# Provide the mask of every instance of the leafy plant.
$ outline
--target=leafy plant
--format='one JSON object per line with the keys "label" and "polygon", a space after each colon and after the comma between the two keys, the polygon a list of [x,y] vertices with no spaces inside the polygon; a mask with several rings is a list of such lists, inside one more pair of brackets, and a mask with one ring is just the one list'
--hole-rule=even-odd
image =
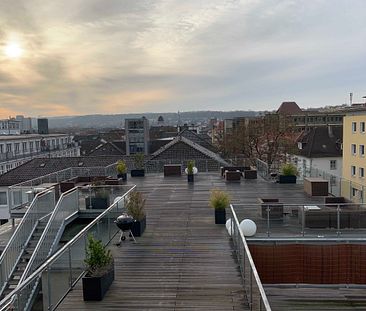
{"label": "leafy plant", "polygon": [[297,176],[298,175],[298,171],[296,166],[294,164],[290,163],[286,163],[281,166],[281,175],[283,175],[288,176],[293,175]]}
{"label": "leafy plant", "polygon": [[130,193],[128,199],[126,206],[127,211],[129,215],[130,215],[136,220],[141,221],[145,216],[146,215],[145,210],[145,205],[146,199],[144,199],[142,193],[137,191]]}
{"label": "leafy plant", "polygon": [[210,206],[216,209],[221,210],[225,209],[225,208],[229,207],[230,202],[230,198],[227,192],[216,189],[215,189],[211,191],[210,202]]}
{"label": "leafy plant", "polygon": [[187,171],[188,175],[192,175],[193,173],[193,169],[195,165],[195,162],[192,160],[191,160],[187,162]]}
{"label": "leafy plant", "polygon": [[99,276],[103,275],[107,271],[108,271],[113,262],[113,258],[110,250],[105,249],[102,243],[102,241],[95,239],[92,235],[88,235],[88,240],[86,252],[86,258],[84,261],[86,265],[87,274],[91,276]]}
{"label": "leafy plant", "polygon": [[134,156],[134,160],[135,168],[138,169],[143,169],[144,167],[144,154],[142,153],[136,153]]}
{"label": "leafy plant", "polygon": [[117,169],[118,174],[125,174],[127,171],[127,167],[125,161],[121,160],[120,159],[117,163],[116,169]]}

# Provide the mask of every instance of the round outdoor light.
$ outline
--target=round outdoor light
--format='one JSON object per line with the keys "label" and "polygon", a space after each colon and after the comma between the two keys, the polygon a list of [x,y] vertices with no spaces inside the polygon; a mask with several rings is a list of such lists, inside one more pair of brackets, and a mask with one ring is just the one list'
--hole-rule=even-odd
{"label": "round outdoor light", "polygon": [[231,227],[231,218],[229,218],[226,222],[226,228],[228,231],[229,227]]}
{"label": "round outdoor light", "polygon": [[244,236],[252,236],[256,234],[257,227],[253,220],[248,219],[244,219],[240,224],[240,228]]}

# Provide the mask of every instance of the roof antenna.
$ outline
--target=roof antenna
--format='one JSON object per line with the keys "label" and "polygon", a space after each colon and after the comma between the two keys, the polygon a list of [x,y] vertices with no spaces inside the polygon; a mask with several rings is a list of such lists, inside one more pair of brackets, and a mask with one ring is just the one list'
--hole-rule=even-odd
{"label": "roof antenna", "polygon": [[350,106],[352,106],[353,100],[353,94],[351,91],[350,96]]}

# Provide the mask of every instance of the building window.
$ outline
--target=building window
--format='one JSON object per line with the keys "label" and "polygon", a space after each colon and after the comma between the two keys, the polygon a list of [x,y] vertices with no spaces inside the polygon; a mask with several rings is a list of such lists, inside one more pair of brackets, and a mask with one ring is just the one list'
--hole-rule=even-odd
{"label": "building window", "polygon": [[351,166],[351,175],[354,176],[356,175],[356,167],[355,166]]}
{"label": "building window", "polygon": [[352,195],[353,197],[357,196],[357,193],[358,189],[354,188],[352,188]]}
{"label": "building window", "polygon": [[360,131],[361,133],[365,133],[365,122],[360,122]]}
{"label": "building window", "polygon": [[12,144],[10,143],[8,144],[6,144],[6,151],[8,152],[12,152]]}
{"label": "building window", "polygon": [[361,157],[364,157],[365,155],[365,146],[363,145],[359,145],[359,152]]}
{"label": "building window", "polygon": [[364,169],[365,168],[361,167],[359,169],[359,177],[364,178]]}
{"label": "building window", "polygon": [[357,130],[357,123],[356,122],[352,122],[352,131],[354,134]]}
{"label": "building window", "polygon": [[0,192],[0,205],[7,205],[7,193],[5,192]]}
{"label": "building window", "polygon": [[336,164],[336,160],[330,160],[330,170],[336,170],[337,169]]}
{"label": "building window", "polygon": [[351,151],[352,155],[356,155],[357,151],[356,144],[352,144],[351,147]]}
{"label": "building window", "polygon": [[23,142],[22,145],[23,152],[26,152],[27,150],[27,142]]}
{"label": "building window", "polygon": [[15,143],[14,145],[15,149],[15,153],[19,153],[20,143]]}

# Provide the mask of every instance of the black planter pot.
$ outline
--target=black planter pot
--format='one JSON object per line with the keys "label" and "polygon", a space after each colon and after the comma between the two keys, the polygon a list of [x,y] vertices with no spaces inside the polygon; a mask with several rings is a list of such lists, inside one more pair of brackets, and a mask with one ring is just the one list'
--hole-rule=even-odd
{"label": "black planter pot", "polygon": [[145,170],[143,169],[133,169],[135,170],[131,170],[131,177],[144,177],[145,175]]}
{"label": "black planter pot", "polygon": [[215,224],[226,224],[226,210],[224,209],[219,209],[221,210],[215,209]]}
{"label": "black planter pot", "polygon": [[192,174],[188,174],[187,177],[188,182],[194,182],[194,175]]}
{"label": "black planter pot", "polygon": [[132,233],[135,237],[139,237],[142,236],[143,232],[145,231],[146,225],[146,216],[141,220],[140,221],[136,220],[134,221],[131,228]]}
{"label": "black planter pot", "polygon": [[296,184],[296,179],[298,178],[294,175],[279,175],[279,183],[288,184],[292,183]]}
{"label": "black planter pot", "polygon": [[110,270],[100,277],[86,276],[82,278],[83,292],[83,297],[84,301],[98,301],[102,300],[114,279],[114,263]]}
{"label": "black planter pot", "polygon": [[86,197],[85,200],[86,208],[89,209],[105,209],[109,207],[109,198],[107,197]]}
{"label": "black planter pot", "polygon": [[127,181],[127,173],[123,173],[121,174],[117,174],[117,178],[122,179],[122,181]]}

